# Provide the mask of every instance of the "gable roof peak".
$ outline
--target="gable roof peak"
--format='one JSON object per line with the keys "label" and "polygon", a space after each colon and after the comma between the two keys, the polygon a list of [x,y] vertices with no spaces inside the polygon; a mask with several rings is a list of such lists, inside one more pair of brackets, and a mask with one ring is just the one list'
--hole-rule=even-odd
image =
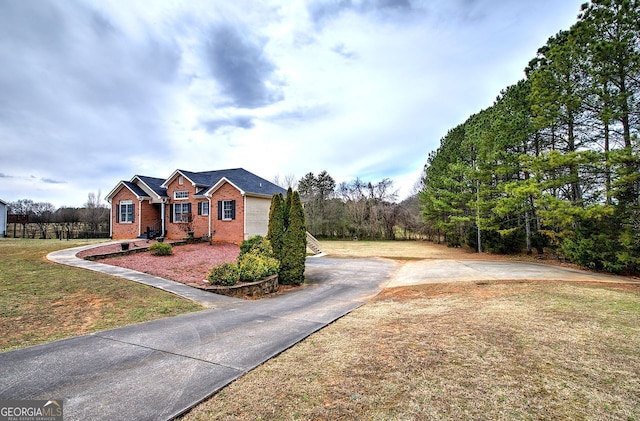
{"label": "gable roof peak", "polygon": [[215,186],[219,185],[222,180],[226,180],[243,193],[246,194],[268,197],[278,193],[286,194],[286,190],[265,179],[258,176],[250,172],[243,168],[232,168],[228,169],[204,171],[197,172],[179,169],[174,170],[170,176],[159,184],[159,187],[163,189],[166,195],[166,189],[169,185],[176,177],[180,176],[184,177],[195,186],[199,188],[197,194],[202,194],[212,190]]}
{"label": "gable roof peak", "polygon": [[164,179],[155,177],[145,176],[139,175],[135,175],[131,180],[132,183],[137,179],[155,194],[158,198],[166,196],[166,188],[163,187]]}

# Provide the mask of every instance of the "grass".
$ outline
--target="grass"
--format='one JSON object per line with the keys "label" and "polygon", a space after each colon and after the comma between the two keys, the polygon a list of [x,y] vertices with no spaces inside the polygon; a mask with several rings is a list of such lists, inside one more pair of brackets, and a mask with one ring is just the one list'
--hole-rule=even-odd
{"label": "grass", "polygon": [[[267,419],[271,420],[314,419],[412,420],[431,419],[607,419],[638,420],[640,412],[640,284],[598,284],[550,282],[483,282],[423,285],[385,290],[375,299],[242,377],[196,407],[181,419],[188,421],[216,419]],[[463,258],[459,251],[431,246],[427,243],[323,242],[324,251],[335,256],[394,255],[403,258]]]}
{"label": "grass", "polygon": [[354,257],[380,257],[405,260],[418,259],[485,259],[489,258],[496,259],[504,259],[508,257],[495,255],[480,254],[458,248],[452,248],[424,241],[351,241],[338,240],[334,241],[320,241],[323,252],[331,256]]}
{"label": "grass", "polygon": [[73,336],[198,310],[203,308],[187,300],[157,289],[103,274],[53,263],[46,260],[46,254],[59,249],[88,244],[87,241],[69,242],[46,240],[0,239],[0,331],[4,333],[0,338],[0,352]]}

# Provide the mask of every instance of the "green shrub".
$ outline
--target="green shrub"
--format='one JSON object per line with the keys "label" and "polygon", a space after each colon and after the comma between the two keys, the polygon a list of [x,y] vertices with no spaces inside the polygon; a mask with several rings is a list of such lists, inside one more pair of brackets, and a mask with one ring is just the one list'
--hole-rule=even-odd
{"label": "green shrub", "polygon": [[158,242],[151,245],[149,248],[150,253],[155,256],[164,256],[171,255],[172,253],[172,248],[171,244]]}
{"label": "green shrub", "polygon": [[284,199],[282,194],[278,193],[272,197],[272,199],[269,216],[267,239],[270,241],[273,251],[275,257],[281,261],[282,259],[282,253],[285,229],[284,210]]}
{"label": "green shrub", "polygon": [[593,269],[623,274],[632,274],[637,273],[640,265],[639,253],[633,242],[638,235],[630,229],[623,227],[618,214],[609,217],[595,218],[585,218],[581,220],[577,230],[564,238],[560,244],[560,252],[573,263]]}
{"label": "green shrub", "polygon": [[532,235],[531,240],[532,245],[536,250],[538,254],[543,254],[546,247],[550,247],[552,245],[551,238],[546,234],[539,232],[537,232]]}
{"label": "green shrub", "polygon": [[526,248],[526,239],[524,230],[518,229],[512,229],[514,230],[492,231],[482,231],[483,238],[482,236],[483,249],[491,253],[504,254],[517,254]]}
{"label": "green shrub", "polygon": [[616,240],[611,238],[606,234],[593,234],[589,237],[585,238],[578,234],[574,238],[564,240],[561,247],[563,254],[573,263],[595,270],[600,271],[604,270],[609,272],[622,273],[629,270],[628,265],[620,259],[622,247]]}
{"label": "green shrub", "polygon": [[263,237],[259,242],[255,243],[249,251],[250,255],[251,254],[257,255],[265,257],[275,257],[275,255],[271,244],[269,240]]}
{"label": "green shrub", "polygon": [[241,257],[252,249],[255,244],[259,243],[263,240],[263,236],[257,235],[243,241],[240,246],[240,252],[239,257]]}
{"label": "green shrub", "polygon": [[252,253],[246,253],[238,259],[239,273],[240,280],[244,282],[252,282],[271,275],[278,273],[279,267],[279,261],[275,258]]}
{"label": "green shrub", "polygon": [[[248,240],[245,240],[241,246],[241,250],[239,258],[246,254],[252,254],[260,256],[269,257],[276,257],[270,241],[266,238],[261,236],[255,236]],[[244,245],[244,252],[242,251]]]}
{"label": "green shrub", "polygon": [[303,209],[300,200],[299,193],[296,191],[292,193],[290,201],[291,204],[288,213],[288,224],[284,235],[281,266],[279,282],[286,285],[301,285],[304,281],[304,277],[306,253],[306,228]]}
{"label": "green shrub", "polygon": [[237,264],[229,262],[225,262],[218,265],[213,268],[208,272],[207,276],[207,280],[213,285],[231,286],[236,284],[239,279],[239,268]]}

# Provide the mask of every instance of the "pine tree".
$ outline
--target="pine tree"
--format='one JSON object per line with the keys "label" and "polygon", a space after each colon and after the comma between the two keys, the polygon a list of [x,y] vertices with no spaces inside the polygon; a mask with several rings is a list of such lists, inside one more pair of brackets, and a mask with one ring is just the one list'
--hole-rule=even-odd
{"label": "pine tree", "polygon": [[291,205],[289,211],[289,223],[284,235],[284,243],[280,274],[280,283],[290,285],[301,285],[304,281],[304,277],[306,253],[306,231],[304,214],[299,194],[296,190],[290,196],[288,193],[288,201]]}
{"label": "pine tree", "polygon": [[640,0],[594,0],[584,5],[577,24],[549,39],[525,71],[527,79],[502,91],[493,106],[472,116],[463,124],[451,130],[442,140],[438,150],[430,154],[425,169],[424,187],[420,195],[425,220],[451,245],[459,245],[465,238],[467,246],[472,246],[475,227],[478,246],[500,252],[521,250],[523,240],[528,252],[535,248],[552,247],[571,261],[591,268],[630,273],[640,272],[640,161],[637,136],[640,83]]}
{"label": "pine tree", "polygon": [[[537,50],[543,64],[528,74],[531,84],[531,91],[529,96],[532,106],[533,122],[537,129],[551,128],[551,156],[543,154],[542,159],[552,165],[547,170],[553,180],[551,194],[557,199],[570,201],[573,206],[584,206],[583,197],[585,189],[584,183],[580,176],[580,150],[588,146],[589,136],[585,134],[589,127],[584,123],[586,110],[586,97],[588,93],[583,67],[579,64],[585,60],[584,51],[577,42],[574,31],[561,31],[555,37],[551,37],[543,48]],[[553,159],[553,153],[563,155],[562,163]]]}
{"label": "pine tree", "polygon": [[298,187],[299,194],[308,199],[316,195],[317,189],[317,181],[315,176],[312,171],[303,176],[298,182],[297,189]]}
{"label": "pine tree", "polygon": [[423,216],[438,232],[438,237],[443,236],[446,243],[451,246],[460,246],[466,236],[466,232],[471,223],[472,208],[468,206],[474,199],[476,191],[475,187],[468,177],[472,169],[472,161],[468,159],[471,154],[466,148],[468,144],[466,140],[466,125],[462,124],[450,130],[441,141],[441,145],[435,153],[430,154],[425,170],[425,187],[419,198],[423,204]]}
{"label": "pine tree", "polygon": [[271,243],[275,257],[282,263],[283,248],[285,229],[285,224],[283,208],[284,204],[284,198],[280,192],[272,197],[272,199],[269,216],[268,231],[267,238]]}

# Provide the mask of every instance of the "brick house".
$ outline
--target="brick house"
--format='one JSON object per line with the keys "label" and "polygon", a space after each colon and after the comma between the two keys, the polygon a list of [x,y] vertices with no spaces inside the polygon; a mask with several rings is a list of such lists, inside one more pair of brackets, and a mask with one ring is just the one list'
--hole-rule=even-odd
{"label": "brick house", "polygon": [[284,189],[242,168],[216,171],[196,172],[176,170],[166,179],[136,175],[129,181],[120,181],[106,198],[111,205],[110,234],[113,239],[130,239],[138,237],[159,236],[163,233],[166,238],[178,239],[187,237],[188,232],[192,232],[195,237],[209,237],[214,241],[239,243],[255,235],[267,235],[270,205],[272,196],[278,193],[287,194]]}

